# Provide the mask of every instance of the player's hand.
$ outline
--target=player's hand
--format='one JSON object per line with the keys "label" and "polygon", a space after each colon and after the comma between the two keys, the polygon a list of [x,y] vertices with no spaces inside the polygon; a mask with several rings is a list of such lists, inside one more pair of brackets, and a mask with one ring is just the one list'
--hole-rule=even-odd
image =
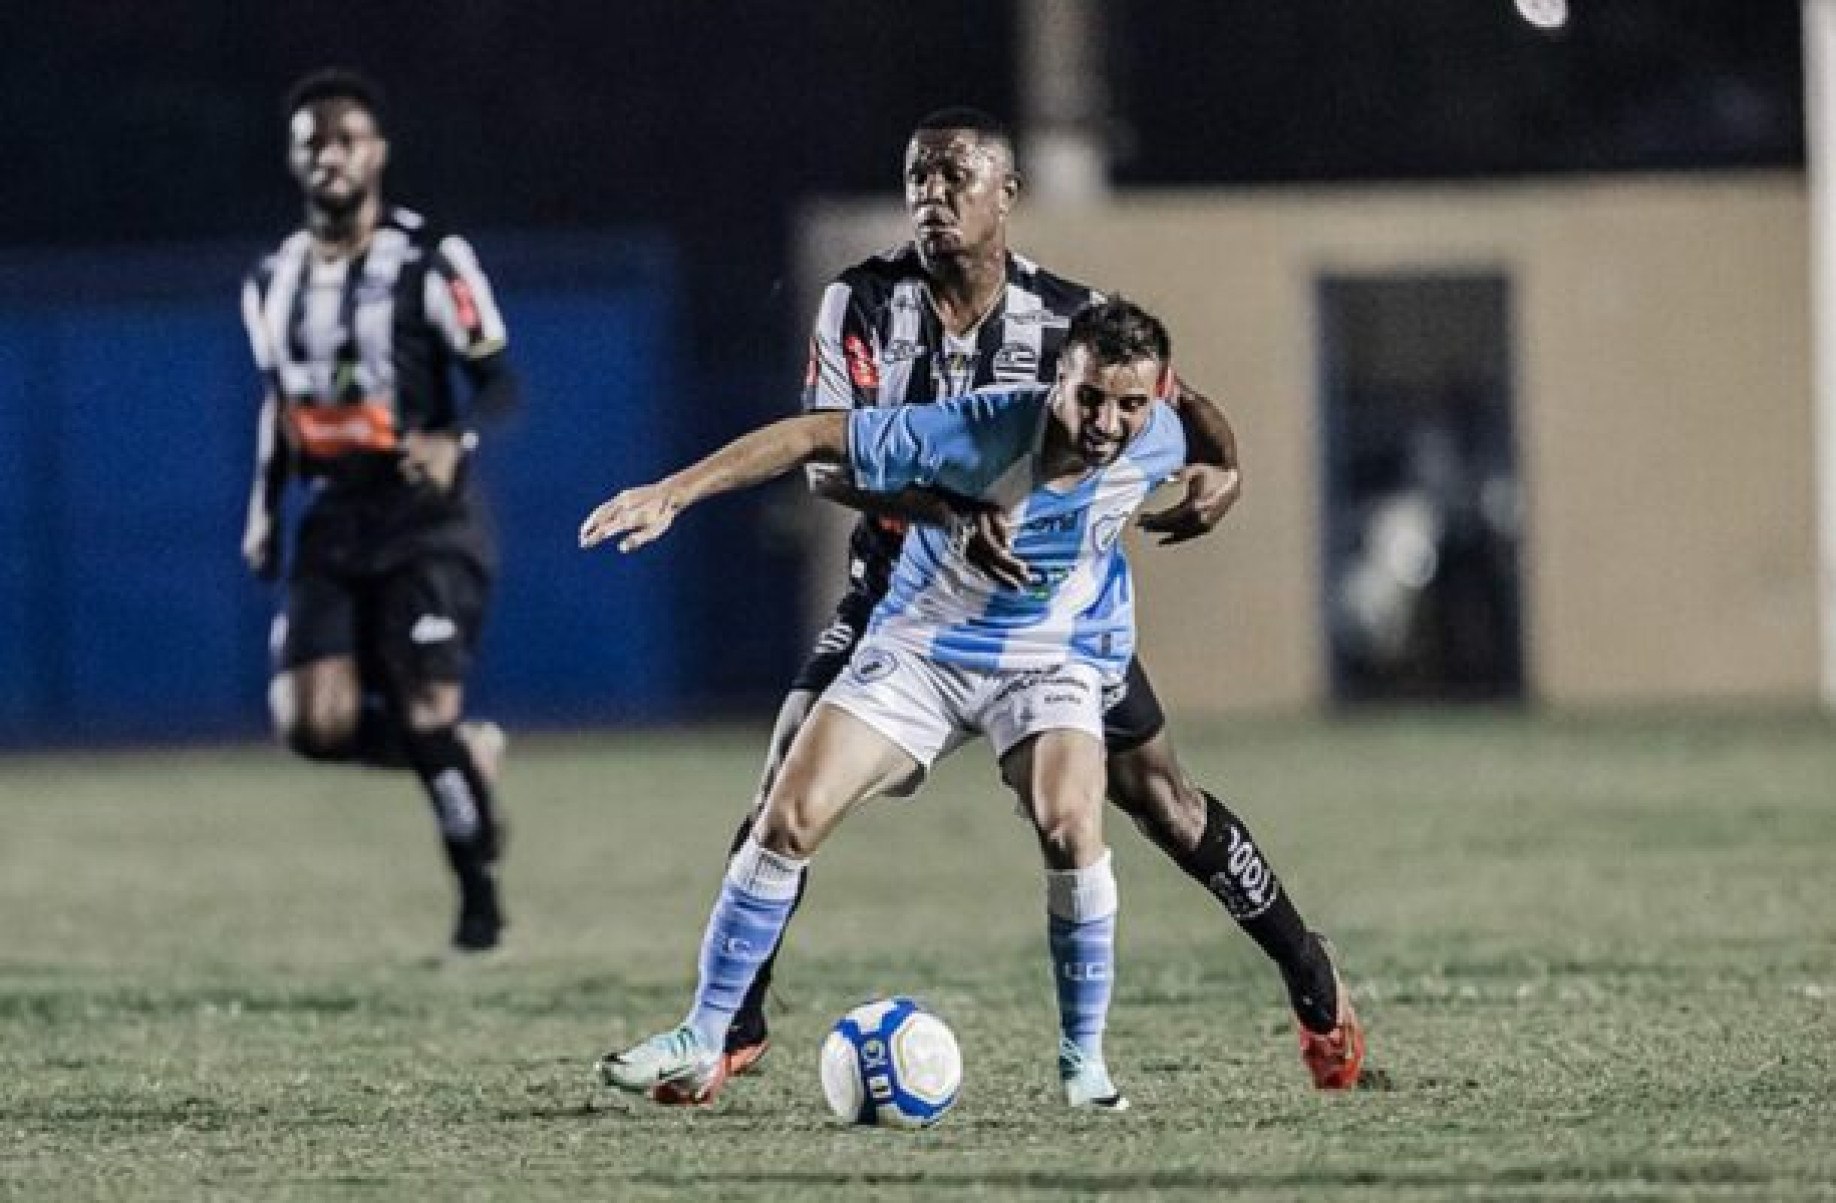
{"label": "player's hand", "polygon": [[456,433],[414,431],[405,435],[402,441],[399,469],[404,479],[414,486],[430,486],[442,494],[452,491],[463,454],[462,437]]}
{"label": "player's hand", "polygon": [[580,528],[579,543],[584,550],[620,536],[617,546],[621,552],[631,552],[657,539],[667,531],[682,507],[676,492],[666,484],[661,482],[625,490],[592,511]]}
{"label": "player's hand", "polygon": [[278,542],[272,515],[259,511],[249,514],[241,544],[242,557],[252,574],[261,581],[274,581],[279,573]]}
{"label": "player's hand", "polygon": [[1026,563],[1012,552],[1011,530],[1005,514],[992,508],[979,508],[970,516],[964,554],[971,564],[1001,585],[1013,589],[1026,589],[1030,586],[1031,575]]}
{"label": "player's hand", "polygon": [[1241,495],[1241,475],[1239,469],[1201,464],[1184,466],[1174,478],[1184,486],[1184,498],[1168,508],[1142,516],[1138,523],[1140,529],[1161,535],[1160,545],[1177,544],[1210,532],[1225,516]]}

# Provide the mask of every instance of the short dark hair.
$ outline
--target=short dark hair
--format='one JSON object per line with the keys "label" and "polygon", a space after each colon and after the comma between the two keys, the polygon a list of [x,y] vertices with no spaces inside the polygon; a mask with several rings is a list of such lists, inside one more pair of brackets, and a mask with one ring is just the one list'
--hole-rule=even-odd
{"label": "short dark hair", "polygon": [[326,100],[342,100],[366,110],[379,130],[383,127],[385,102],[382,90],[376,83],[354,70],[333,67],[316,70],[302,77],[292,85],[286,96],[283,117],[289,120],[303,108]]}
{"label": "short dark hair", "polygon": [[984,110],[968,106],[942,107],[921,118],[913,128],[913,133],[924,131],[966,129],[981,135],[1011,142],[1011,134],[1005,123]]}
{"label": "short dark hair", "polygon": [[1078,345],[1086,348],[1099,365],[1121,364],[1151,356],[1164,365],[1171,362],[1171,340],[1165,325],[1155,316],[1123,297],[1115,296],[1083,306],[1071,319],[1065,345]]}

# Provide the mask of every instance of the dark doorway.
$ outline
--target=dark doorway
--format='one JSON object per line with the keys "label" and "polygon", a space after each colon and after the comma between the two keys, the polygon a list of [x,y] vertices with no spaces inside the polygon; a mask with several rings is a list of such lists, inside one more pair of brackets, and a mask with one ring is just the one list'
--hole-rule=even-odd
{"label": "dark doorway", "polygon": [[1512,419],[1509,282],[1500,273],[1327,276],[1318,284],[1322,364],[1326,536],[1324,575],[1334,696],[1340,701],[1515,699],[1522,696],[1523,680],[1518,559],[1522,508]]}

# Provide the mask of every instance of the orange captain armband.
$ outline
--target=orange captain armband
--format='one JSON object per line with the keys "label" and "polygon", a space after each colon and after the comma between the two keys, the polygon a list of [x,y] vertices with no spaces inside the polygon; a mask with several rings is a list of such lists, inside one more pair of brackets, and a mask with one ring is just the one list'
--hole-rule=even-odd
{"label": "orange captain armband", "polygon": [[394,452],[399,446],[392,408],[385,400],[366,399],[357,402],[317,405],[296,401],[287,402],[286,421],[295,446],[309,458],[330,459],[349,454]]}
{"label": "orange captain armband", "polygon": [[892,536],[902,537],[908,532],[909,524],[905,518],[884,515],[876,517],[874,521],[881,531]]}

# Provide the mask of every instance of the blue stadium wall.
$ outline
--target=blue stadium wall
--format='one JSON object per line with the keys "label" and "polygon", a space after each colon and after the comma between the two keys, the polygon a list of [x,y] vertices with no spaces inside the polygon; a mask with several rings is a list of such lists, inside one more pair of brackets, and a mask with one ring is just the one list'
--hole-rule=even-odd
{"label": "blue stadium wall", "polygon": [[[240,248],[168,253],[60,254],[0,261],[0,744],[12,747],[250,735],[263,729],[267,629],[279,595],[245,573],[238,558],[258,392],[239,321],[236,289],[253,252]],[[668,540],[637,557],[581,554],[573,543],[579,518],[613,486],[649,478],[709,442],[697,372],[682,355],[677,271],[667,245],[643,238],[479,238],[506,314],[527,402],[502,429],[487,432],[479,468],[501,547],[503,569],[475,680],[473,708],[518,724],[564,727],[603,723],[691,721],[763,702],[794,655],[794,565],[756,538],[756,508],[709,507],[716,520],[686,520]],[[744,623],[708,621],[735,592],[747,599]]]}

